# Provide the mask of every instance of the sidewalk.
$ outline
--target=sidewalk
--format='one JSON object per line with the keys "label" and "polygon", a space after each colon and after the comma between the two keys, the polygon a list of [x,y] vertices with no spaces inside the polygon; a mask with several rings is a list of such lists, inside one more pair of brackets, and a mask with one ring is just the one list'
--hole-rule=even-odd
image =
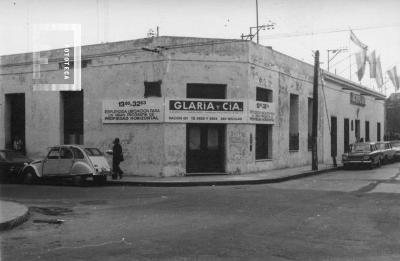
{"label": "sidewalk", "polygon": [[311,166],[307,166],[266,171],[248,174],[232,175],[227,174],[213,175],[193,175],[178,177],[155,177],[133,176],[125,175],[122,180],[108,180],[108,185],[144,186],[164,187],[195,186],[229,185],[263,184],[268,183],[275,183],[319,174],[339,169],[341,167],[334,167],[331,165],[319,165],[317,171],[312,171]]}
{"label": "sidewalk", "polygon": [[0,231],[2,231],[10,229],[23,223],[29,218],[29,212],[27,207],[21,204],[20,204],[13,202],[0,200]]}

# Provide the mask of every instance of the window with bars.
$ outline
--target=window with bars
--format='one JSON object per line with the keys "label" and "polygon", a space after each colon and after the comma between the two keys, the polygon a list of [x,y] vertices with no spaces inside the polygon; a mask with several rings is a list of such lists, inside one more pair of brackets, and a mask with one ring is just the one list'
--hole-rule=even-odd
{"label": "window with bars", "polygon": [[290,94],[290,105],[289,126],[289,150],[293,150],[294,151],[299,150],[299,96],[295,94]]}
{"label": "window with bars", "polygon": [[273,94],[272,90],[267,89],[259,87],[257,87],[256,90],[256,99],[257,101],[268,102],[272,102],[273,100],[272,94]]}

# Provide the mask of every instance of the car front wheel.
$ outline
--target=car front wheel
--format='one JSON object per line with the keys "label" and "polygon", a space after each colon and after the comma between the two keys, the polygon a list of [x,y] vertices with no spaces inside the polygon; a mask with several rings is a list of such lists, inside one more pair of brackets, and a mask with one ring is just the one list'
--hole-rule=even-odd
{"label": "car front wheel", "polygon": [[83,176],[75,176],[74,175],[73,180],[74,185],[79,186],[83,186],[85,183],[86,178]]}

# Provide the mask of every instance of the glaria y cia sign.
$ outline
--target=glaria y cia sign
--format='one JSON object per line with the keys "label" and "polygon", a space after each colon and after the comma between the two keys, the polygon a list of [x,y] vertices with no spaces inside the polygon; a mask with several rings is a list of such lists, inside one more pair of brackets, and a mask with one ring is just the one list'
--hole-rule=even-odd
{"label": "glaria y cia sign", "polygon": [[184,122],[203,123],[201,122],[210,123],[244,123],[247,119],[246,109],[247,107],[245,101],[241,100],[237,100],[197,99],[167,99],[165,103],[166,107],[165,114],[165,122]]}

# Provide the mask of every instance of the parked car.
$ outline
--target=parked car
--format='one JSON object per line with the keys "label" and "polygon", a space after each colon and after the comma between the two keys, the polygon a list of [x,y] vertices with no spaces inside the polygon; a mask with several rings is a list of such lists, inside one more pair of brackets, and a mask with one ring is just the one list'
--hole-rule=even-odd
{"label": "parked car", "polygon": [[394,151],[394,154],[395,160],[400,160],[400,140],[391,140],[393,141],[389,141]]}
{"label": "parked car", "polygon": [[32,160],[27,157],[20,152],[11,150],[0,150],[0,181],[4,182],[5,181],[10,181],[12,182],[17,180],[18,175],[24,166],[26,164],[30,163]]}
{"label": "parked car", "polygon": [[108,174],[111,174],[111,169],[106,159],[103,154],[99,149],[77,145],[62,145],[51,147],[46,157],[41,160],[34,161],[24,167],[20,176],[23,183],[28,184],[34,183],[36,179],[45,178],[72,178],[75,184],[79,185],[83,184],[86,178],[91,177],[94,182],[102,184],[106,182]]}
{"label": "parked car", "polygon": [[366,165],[371,168],[375,166],[379,167],[382,162],[382,152],[377,148],[376,143],[372,142],[362,142],[358,143],[350,144],[350,151],[342,155],[342,162],[345,169],[351,165]]}
{"label": "parked car", "polygon": [[385,142],[377,142],[376,144],[378,149],[382,152],[381,157],[382,163],[388,163],[393,161],[395,157],[395,151],[392,147],[391,143],[387,141],[383,141]]}

